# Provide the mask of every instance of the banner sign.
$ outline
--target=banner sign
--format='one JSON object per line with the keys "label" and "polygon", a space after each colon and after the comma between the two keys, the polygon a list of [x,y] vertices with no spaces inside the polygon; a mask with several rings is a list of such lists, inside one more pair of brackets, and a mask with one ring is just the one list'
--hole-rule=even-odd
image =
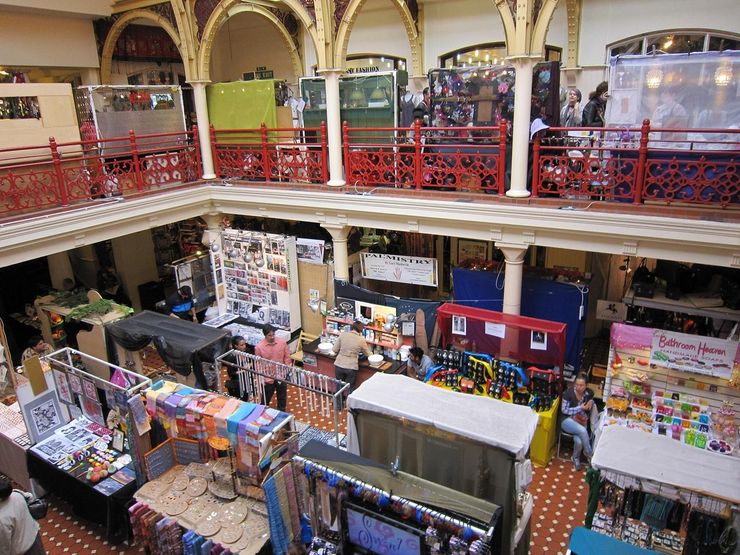
{"label": "banner sign", "polygon": [[736,353],[738,346],[737,342],[715,338],[677,333],[663,330],[655,330],[653,334],[650,363],[686,372],[691,372],[728,379],[731,377]]}
{"label": "banner sign", "polygon": [[361,261],[362,265],[362,274],[363,278],[427,286],[437,287],[437,259],[374,253],[362,253]]}

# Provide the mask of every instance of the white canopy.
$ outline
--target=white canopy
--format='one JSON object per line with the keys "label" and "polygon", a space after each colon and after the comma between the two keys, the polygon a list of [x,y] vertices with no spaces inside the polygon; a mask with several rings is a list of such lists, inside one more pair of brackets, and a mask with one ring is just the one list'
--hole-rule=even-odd
{"label": "white canopy", "polygon": [[[519,459],[524,458],[535,433],[539,417],[531,408],[480,396],[454,392],[429,385],[404,375],[376,373],[348,397],[348,407],[352,410],[362,410],[410,420],[469,438],[482,443],[503,449],[513,454]],[[348,451],[360,453],[353,415],[349,411],[348,420]]]}
{"label": "white canopy", "polygon": [[734,456],[722,455],[687,445],[667,437],[615,425],[603,428],[592,461],[593,467],[670,485],[682,490],[692,491],[736,503],[740,503],[740,459]]}

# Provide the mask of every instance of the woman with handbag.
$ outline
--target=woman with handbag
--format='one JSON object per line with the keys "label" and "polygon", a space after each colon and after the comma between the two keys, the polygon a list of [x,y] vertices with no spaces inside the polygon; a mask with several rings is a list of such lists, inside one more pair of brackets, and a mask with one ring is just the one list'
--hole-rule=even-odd
{"label": "woman with handbag", "polygon": [[6,478],[0,478],[0,553],[8,555],[45,555],[46,551],[41,540],[40,526],[31,515],[27,503],[32,498],[31,494],[12,489],[12,484]]}
{"label": "woman with handbag", "polygon": [[593,400],[594,394],[592,390],[586,387],[587,377],[585,373],[579,373],[573,384],[563,395],[561,412],[565,417],[561,423],[562,431],[573,435],[574,447],[572,460],[576,470],[580,470],[581,466],[580,458],[582,451],[589,461],[592,455],[592,449],[589,432],[587,427],[592,415],[592,411],[597,411]]}

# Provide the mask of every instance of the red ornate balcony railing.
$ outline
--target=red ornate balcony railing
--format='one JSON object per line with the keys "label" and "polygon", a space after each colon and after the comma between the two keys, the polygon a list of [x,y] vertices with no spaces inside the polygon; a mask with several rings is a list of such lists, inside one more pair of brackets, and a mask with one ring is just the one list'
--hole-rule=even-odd
{"label": "red ornate balcony railing", "polygon": [[645,120],[641,128],[550,128],[544,137],[536,136],[533,146],[532,167],[532,195],[536,197],[553,197],[628,202],[636,204],[651,202],[670,204],[676,202],[698,205],[711,205],[723,207],[740,206],[740,178],[737,171],[736,159],[740,150],[740,129],[651,129],[649,120]]}
{"label": "red ornate balcony railing", "polygon": [[47,145],[0,150],[0,217],[57,208],[112,197],[127,197],[153,192],[167,186],[196,180],[202,176],[197,132],[155,134],[138,137],[132,132],[126,137],[93,141],[58,143],[52,137]]}
{"label": "red ornate balcony railing", "polygon": [[326,127],[322,122],[321,127],[297,129],[291,128],[268,129],[264,124],[258,129],[234,129],[216,130],[211,127],[211,141],[215,173],[222,178],[236,178],[254,181],[321,183],[328,182],[328,153]]}
{"label": "red ornate balcony railing", "polygon": [[441,129],[422,128],[417,120],[413,128],[356,128],[344,123],[343,132],[345,175],[348,183],[372,186],[386,186],[416,189],[470,191],[498,194],[504,194],[506,149],[506,123],[502,122],[499,127],[453,127]]}

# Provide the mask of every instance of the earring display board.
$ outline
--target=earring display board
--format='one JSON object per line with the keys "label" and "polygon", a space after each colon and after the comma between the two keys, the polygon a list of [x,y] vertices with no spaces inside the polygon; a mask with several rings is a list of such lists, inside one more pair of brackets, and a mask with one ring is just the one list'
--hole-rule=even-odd
{"label": "earring display board", "polygon": [[300,297],[298,283],[298,273],[295,238],[282,235],[227,229],[222,234],[222,250],[224,283],[223,296],[226,301],[226,312],[238,315],[250,323],[261,325],[268,323],[292,333],[301,327]]}
{"label": "earring display board", "polygon": [[740,400],[738,385],[740,367],[737,342],[614,323],[611,330],[611,346],[604,391],[607,411],[602,419],[602,426],[619,425],[674,439],[688,445],[726,455],[740,455],[736,409]]}

